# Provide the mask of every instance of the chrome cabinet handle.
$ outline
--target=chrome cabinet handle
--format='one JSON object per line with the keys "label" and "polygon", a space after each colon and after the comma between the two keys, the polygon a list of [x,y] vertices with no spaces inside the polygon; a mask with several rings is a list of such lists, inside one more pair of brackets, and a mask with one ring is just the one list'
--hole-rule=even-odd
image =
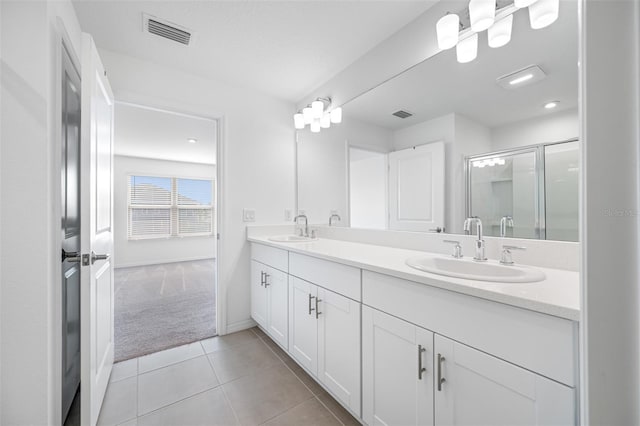
{"label": "chrome cabinet handle", "polygon": [[267,274],[263,271],[261,271],[261,286],[264,286],[265,280],[265,274]]}
{"label": "chrome cabinet handle", "polygon": [[442,391],[442,385],[446,380],[442,375],[442,364],[445,360],[445,357],[438,353],[437,358],[438,367],[437,376],[437,389],[438,391]]}
{"label": "chrome cabinet handle", "polygon": [[270,274],[266,273],[265,272],[264,278],[265,276],[264,280],[264,284],[265,288],[269,286],[270,285],[271,285],[268,281],[269,276],[270,278]]}
{"label": "chrome cabinet handle", "polygon": [[315,313],[316,319],[318,319],[320,314],[322,314],[323,313],[319,311],[319,307],[318,304],[323,300],[316,297],[315,305],[315,309],[316,315]]}
{"label": "chrome cabinet handle", "polygon": [[96,261],[101,260],[105,260],[109,259],[110,255],[108,254],[98,254],[100,255],[95,254],[92,250],[91,255],[91,264],[93,265]]}
{"label": "chrome cabinet handle", "polygon": [[312,308],[312,299],[316,298],[310,294],[308,296],[308,314],[311,315],[312,315],[312,312],[316,309]]}
{"label": "chrome cabinet handle", "polygon": [[418,345],[418,379],[422,381],[422,375],[427,371],[425,367],[423,367],[422,362],[422,355],[426,350],[427,349],[421,346],[423,345]]}

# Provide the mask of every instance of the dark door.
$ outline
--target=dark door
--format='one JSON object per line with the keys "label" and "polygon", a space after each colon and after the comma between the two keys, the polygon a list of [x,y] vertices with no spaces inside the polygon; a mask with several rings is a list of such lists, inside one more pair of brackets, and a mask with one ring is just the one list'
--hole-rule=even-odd
{"label": "dark door", "polygon": [[62,241],[62,368],[62,418],[64,422],[80,382],[80,266],[79,260],[80,242],[80,139],[81,86],[79,74],[73,64],[67,51],[63,47],[62,62],[62,90],[61,94],[62,104],[62,156],[61,179],[62,201],[61,229]]}

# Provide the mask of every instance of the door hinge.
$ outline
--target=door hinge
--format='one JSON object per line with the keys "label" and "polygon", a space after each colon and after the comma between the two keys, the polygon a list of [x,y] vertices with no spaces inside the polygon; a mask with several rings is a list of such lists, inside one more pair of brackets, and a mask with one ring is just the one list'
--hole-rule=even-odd
{"label": "door hinge", "polygon": [[88,266],[91,264],[90,259],[90,255],[88,254],[83,254],[82,257],[82,266]]}
{"label": "door hinge", "polygon": [[217,240],[220,240],[220,235],[218,232],[216,235]]}

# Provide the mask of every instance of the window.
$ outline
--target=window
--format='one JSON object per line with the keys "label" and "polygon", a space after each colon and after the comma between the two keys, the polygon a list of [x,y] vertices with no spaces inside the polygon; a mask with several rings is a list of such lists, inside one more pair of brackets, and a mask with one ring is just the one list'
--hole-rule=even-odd
{"label": "window", "polygon": [[141,239],[213,235],[213,180],[144,176],[129,176],[128,187],[129,200],[128,207],[128,239]]}

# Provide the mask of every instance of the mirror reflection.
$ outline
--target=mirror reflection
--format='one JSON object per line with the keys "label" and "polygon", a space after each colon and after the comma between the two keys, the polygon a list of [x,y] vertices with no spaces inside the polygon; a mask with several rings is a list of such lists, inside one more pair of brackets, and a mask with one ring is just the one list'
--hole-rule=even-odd
{"label": "mirror reflection", "polygon": [[517,10],[513,16],[512,42],[498,49],[488,47],[485,33],[480,34],[477,59],[466,64],[457,63],[455,49],[443,51],[345,104],[342,124],[318,133],[298,132],[298,207],[315,223],[327,223],[332,212],[337,212],[342,219],[339,225],[366,228],[432,232],[463,233],[465,217],[478,216],[483,222],[486,235],[576,241],[578,237],[578,185],[579,161],[577,4],[573,1],[560,2],[559,19],[547,28],[536,30],[530,28],[526,10]]}

